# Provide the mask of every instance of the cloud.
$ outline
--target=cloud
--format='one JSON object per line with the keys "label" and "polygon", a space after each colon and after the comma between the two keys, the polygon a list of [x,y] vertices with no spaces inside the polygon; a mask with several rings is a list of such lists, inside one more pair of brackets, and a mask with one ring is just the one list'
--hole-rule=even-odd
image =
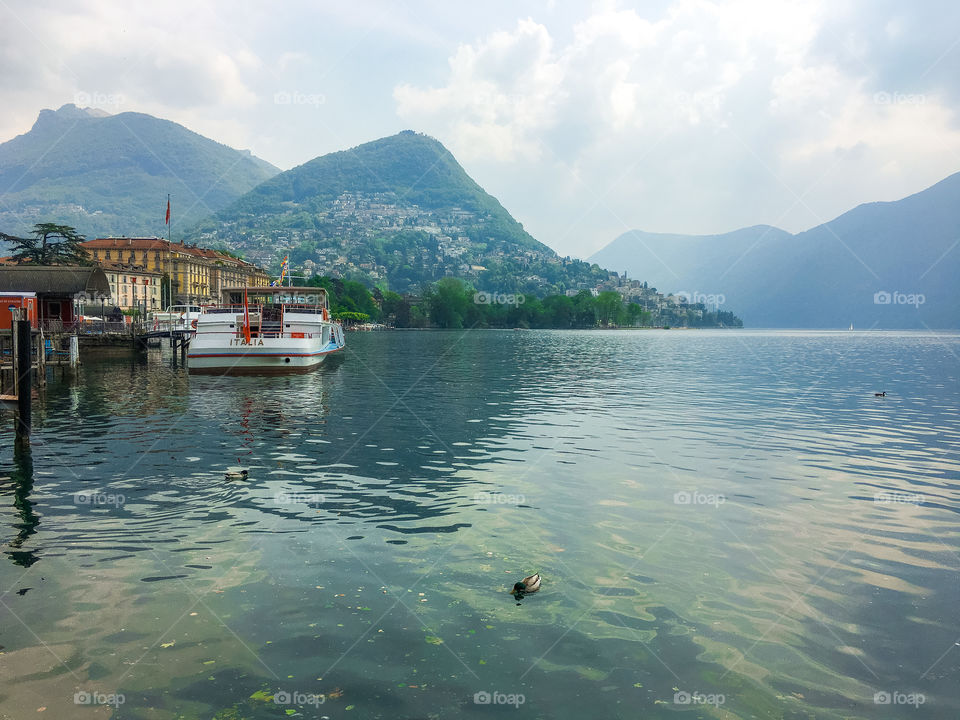
{"label": "cloud", "polygon": [[421,89],[408,85],[400,85],[394,93],[401,117],[418,121],[422,118],[450,115],[460,118],[455,131],[459,145],[481,147],[502,160],[538,157],[541,151],[535,134],[550,123],[562,99],[558,94],[564,72],[552,62],[552,41],[545,27],[530,20],[521,20],[513,32],[497,31],[477,46],[461,45],[450,61],[450,79],[446,87]]}
{"label": "cloud", "polygon": [[[78,102],[113,113],[135,110],[178,119],[182,122],[200,121],[192,127],[227,143],[238,139],[232,117],[253,107],[262,97],[255,89],[263,65],[259,57],[237,34],[228,7],[175,0],[160,7],[135,3],[119,4],[105,0],[86,2],[63,2],[53,11],[42,3],[6,5],[2,11],[5,27],[18,29],[6,35],[0,66],[4,96],[17,115],[3,119],[26,130],[41,107],[57,107],[66,102]],[[222,112],[223,122],[214,118]]]}
{"label": "cloud", "polygon": [[[522,220],[547,244],[583,244],[585,232],[594,248],[631,227],[664,231],[715,232],[767,221],[797,231],[829,219],[860,202],[912,193],[958,169],[960,153],[955,110],[943,93],[878,92],[891,62],[850,62],[856,52],[871,59],[879,51],[871,44],[852,50],[833,36],[852,22],[827,3],[677,0],[656,17],[612,6],[600,7],[576,24],[564,43],[545,25],[528,18],[455,50],[444,83],[430,87],[405,82],[393,90],[398,115],[409,124],[438,136],[482,178],[494,178],[494,190],[507,197],[518,192],[518,176],[553,189],[530,202],[556,203],[553,208],[531,205],[521,209]],[[918,22],[910,12],[870,19],[882,35],[885,54]],[[578,201],[589,209],[579,214],[567,206]],[[866,42],[860,32],[846,35],[849,42]],[[869,15],[870,7],[862,6],[858,17]]]}

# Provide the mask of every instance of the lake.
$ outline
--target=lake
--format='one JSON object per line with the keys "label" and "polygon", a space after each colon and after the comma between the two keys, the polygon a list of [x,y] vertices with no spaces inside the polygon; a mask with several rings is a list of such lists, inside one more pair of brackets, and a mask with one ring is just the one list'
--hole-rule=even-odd
{"label": "lake", "polygon": [[[960,715],[960,335],[934,333],[675,331],[464,331],[349,334],[347,351],[314,374],[269,378],[189,376],[163,355],[87,362],[74,383],[56,378],[35,405],[33,445],[14,452],[10,412],[4,411],[0,503],[0,717],[151,719],[528,717],[541,718],[954,718]],[[517,602],[507,593],[515,581],[541,572],[542,590]]]}

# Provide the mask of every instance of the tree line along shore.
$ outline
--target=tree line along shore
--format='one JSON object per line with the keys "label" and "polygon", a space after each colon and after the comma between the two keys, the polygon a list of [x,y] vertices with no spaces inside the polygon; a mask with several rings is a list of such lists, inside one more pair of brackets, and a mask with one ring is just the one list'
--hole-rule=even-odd
{"label": "tree line along shore", "polygon": [[647,307],[635,302],[625,302],[619,293],[611,291],[595,293],[583,289],[573,296],[556,294],[540,298],[530,294],[491,293],[476,289],[461,279],[450,277],[425,286],[418,295],[396,293],[378,288],[370,290],[360,282],[323,276],[310,278],[306,284],[327,289],[333,318],[349,323],[376,323],[399,328],[516,328],[571,329],[651,327],[687,327],[692,328],[743,327],[742,321],[729,311],[711,310],[700,303],[691,304],[664,299]]}

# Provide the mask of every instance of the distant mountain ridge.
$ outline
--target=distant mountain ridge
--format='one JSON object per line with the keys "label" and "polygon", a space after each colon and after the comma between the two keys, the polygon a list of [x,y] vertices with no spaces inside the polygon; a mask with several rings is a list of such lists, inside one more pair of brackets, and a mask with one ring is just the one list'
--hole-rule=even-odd
{"label": "distant mountain ridge", "polygon": [[30,131],[0,144],[0,230],[12,234],[25,234],[34,223],[48,221],[72,225],[85,235],[163,235],[167,192],[172,195],[174,227],[186,229],[279,172],[277,168],[245,151],[239,151],[199,135],[178,124],[141,113],[128,112],[115,115],[67,103],[57,111],[42,110]]}
{"label": "distant mountain ridge", "polygon": [[933,328],[960,328],[960,172],[918,193],[897,201],[865,203],[826,223],[796,235],[768,226],[749,227],[723,234],[700,236],[656,234],[633,230],[622,235],[589,258],[592,262],[627,271],[634,277],[642,277],[661,291],[723,298],[727,307],[735,308],[747,327],[822,328]]}
{"label": "distant mountain ridge", "polygon": [[319,273],[364,280],[401,291],[418,290],[421,285],[452,274],[467,279],[483,290],[513,292],[591,287],[608,278],[608,273],[582,262],[560,259],[552,249],[532,238],[499,202],[469,177],[450,152],[437,140],[409,130],[350,149],[321,156],[266,181],[199,225],[189,237],[196,242],[243,252],[249,259],[268,265],[289,254],[292,264]]}

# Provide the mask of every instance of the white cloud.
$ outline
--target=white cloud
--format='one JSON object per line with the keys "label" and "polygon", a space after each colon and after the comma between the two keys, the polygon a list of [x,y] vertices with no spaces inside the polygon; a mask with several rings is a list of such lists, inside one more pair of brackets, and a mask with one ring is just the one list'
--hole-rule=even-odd
{"label": "white cloud", "polygon": [[[903,96],[878,105],[864,69],[836,62],[821,52],[825,39],[833,41],[824,5],[795,2],[679,0],[653,19],[635,10],[603,6],[573,27],[570,38],[561,44],[546,26],[528,18],[457,49],[444,84],[426,88],[409,82],[394,89],[398,115],[410,124],[438,136],[500,197],[526,196],[518,214],[539,239],[568,251],[599,246],[631,227],[660,231],[715,232],[760,222],[778,223],[790,230],[801,230],[835,216],[858,203],[898,192],[908,185],[915,191],[957,169],[960,147],[953,109],[933,96],[911,101]],[[523,193],[524,184],[551,187],[553,192]],[[887,36],[901,32],[899,21],[886,22]]]}

